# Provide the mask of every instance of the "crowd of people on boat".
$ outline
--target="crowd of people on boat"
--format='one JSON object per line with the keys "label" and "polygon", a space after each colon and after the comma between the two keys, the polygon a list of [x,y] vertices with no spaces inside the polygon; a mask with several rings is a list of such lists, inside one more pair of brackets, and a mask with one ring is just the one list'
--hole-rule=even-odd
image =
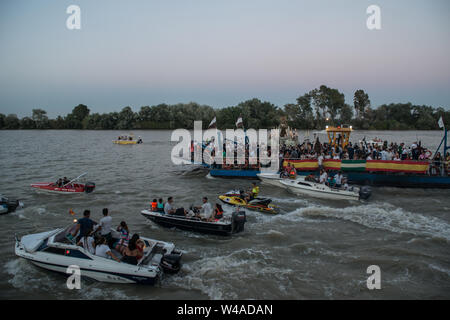
{"label": "crowd of people on boat", "polygon": [[[134,140],[134,136],[130,135],[131,136],[125,135],[120,135],[122,136],[118,136],[117,140],[120,141],[132,141]],[[137,142],[138,144],[143,142],[141,137],[139,136],[137,140]]]}
{"label": "crowd of people on boat", "polygon": [[322,143],[317,139],[314,144],[308,141],[298,145],[290,146],[282,145],[280,148],[280,166],[282,166],[285,160],[292,159],[305,160],[317,158],[320,170],[323,160],[329,159],[340,160],[379,160],[402,161],[406,160],[427,161],[430,163],[430,174],[448,173],[449,169],[450,155],[448,151],[444,158],[439,151],[433,158],[433,153],[419,142],[415,142],[410,145],[403,143],[390,142],[377,140],[370,142],[363,140],[358,143],[350,143],[343,148],[341,145],[332,145],[328,143]]}
{"label": "crowd of people on boat", "polygon": [[78,246],[81,246],[91,253],[101,257],[113,259],[117,261],[137,265],[138,261],[143,257],[144,253],[145,244],[136,233],[130,237],[131,232],[125,221],[121,221],[116,230],[120,235],[120,239],[113,238],[111,230],[112,226],[112,218],[109,214],[108,208],[104,208],[102,212],[103,216],[98,223],[94,222],[90,217],[90,210],[85,210],[82,218],[78,220],[75,228],[68,236],[69,240],[73,240]]}
{"label": "crowd of people on boat", "polygon": [[202,206],[192,206],[188,211],[182,207],[176,208],[174,204],[174,200],[171,195],[164,204],[162,197],[158,199],[154,199],[151,203],[151,211],[158,212],[162,214],[178,216],[189,218],[194,218],[199,219],[203,221],[210,222],[216,222],[223,218],[223,208],[219,203],[215,203],[214,208],[212,206],[208,201],[208,197],[202,197]]}

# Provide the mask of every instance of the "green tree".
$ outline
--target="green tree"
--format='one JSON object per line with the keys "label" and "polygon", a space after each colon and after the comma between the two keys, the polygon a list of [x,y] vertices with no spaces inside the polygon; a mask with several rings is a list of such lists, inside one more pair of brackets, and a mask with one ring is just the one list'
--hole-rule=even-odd
{"label": "green tree", "polygon": [[45,110],[39,109],[33,109],[32,112],[32,120],[33,120],[35,124],[35,128],[40,129],[48,129],[49,127],[49,120],[47,116],[47,112]]}
{"label": "green tree", "polygon": [[4,128],[7,129],[19,129],[20,127],[20,122],[16,114],[10,114],[6,116],[4,120]]}

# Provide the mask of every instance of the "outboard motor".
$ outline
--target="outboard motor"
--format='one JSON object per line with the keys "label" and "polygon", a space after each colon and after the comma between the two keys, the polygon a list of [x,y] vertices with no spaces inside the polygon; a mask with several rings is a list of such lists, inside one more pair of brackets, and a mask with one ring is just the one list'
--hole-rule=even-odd
{"label": "outboard motor", "polygon": [[234,233],[238,233],[244,231],[244,227],[246,220],[246,215],[245,211],[239,211],[237,212],[233,212],[232,217],[232,225],[233,223],[232,229]]}
{"label": "outboard motor", "polygon": [[85,185],[85,191],[86,193],[90,193],[94,191],[93,190],[95,189],[95,183],[91,182],[87,182]]}
{"label": "outboard motor", "polygon": [[164,272],[169,273],[177,273],[181,268],[181,259],[182,253],[177,251],[172,251],[172,253],[170,254],[165,254],[161,260],[160,266],[163,268]]}
{"label": "outboard motor", "polygon": [[371,195],[371,190],[370,186],[362,186],[359,191],[359,195],[360,199],[367,200]]}

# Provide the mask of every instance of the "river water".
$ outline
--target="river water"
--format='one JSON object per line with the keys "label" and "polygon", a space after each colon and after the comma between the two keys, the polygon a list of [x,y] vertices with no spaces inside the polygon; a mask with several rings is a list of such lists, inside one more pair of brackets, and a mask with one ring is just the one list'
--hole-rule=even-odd
{"label": "river water", "polygon": [[[366,203],[335,202],[296,197],[277,187],[261,186],[261,195],[271,197],[282,213],[275,216],[249,211],[245,232],[226,238],[163,228],[153,224],[140,215],[140,211],[149,206],[150,199],[172,195],[176,205],[188,207],[193,202],[200,204],[203,195],[215,201],[219,195],[231,189],[251,187],[249,180],[206,179],[206,172],[173,165],[170,161],[170,152],[173,146],[169,131],[135,131],[144,141],[144,145],[120,146],[110,142],[122,132],[114,131],[0,131],[0,193],[21,199],[26,206],[11,214],[0,216],[0,298],[5,299],[435,299],[450,299],[450,190],[373,188],[372,198]],[[91,217],[98,221],[103,207],[109,207],[114,225],[125,219],[133,233],[175,243],[184,253],[182,270],[177,275],[167,276],[155,287],[132,285],[116,285],[83,280],[81,290],[67,290],[65,276],[40,269],[14,256],[14,236],[45,231],[69,224],[73,218],[68,212],[71,207],[80,218],[84,209],[91,209]],[[31,182],[53,181],[62,176],[74,177],[86,171],[89,180],[97,184],[96,190],[91,194],[68,196],[36,193],[29,186]],[[440,142],[442,132],[409,132],[353,132],[351,140],[379,137],[393,141],[411,143],[417,140],[434,150]],[[381,268],[381,290],[367,290],[367,267],[376,264]]]}

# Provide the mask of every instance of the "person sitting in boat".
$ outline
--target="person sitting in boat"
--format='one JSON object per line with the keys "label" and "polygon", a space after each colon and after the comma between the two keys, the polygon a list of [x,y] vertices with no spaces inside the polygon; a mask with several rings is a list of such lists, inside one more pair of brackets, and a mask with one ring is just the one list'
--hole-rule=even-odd
{"label": "person sitting in boat", "polygon": [[120,233],[120,239],[114,243],[113,248],[121,254],[124,255],[124,251],[128,246],[130,238],[129,233],[130,235],[129,229],[125,221],[121,221],[120,225],[118,226],[116,230]]}
{"label": "person sitting in boat", "polygon": [[297,171],[296,171],[295,167],[292,167],[289,172],[289,178],[294,179],[296,179],[297,175]]}
{"label": "person sitting in boat", "polygon": [[139,135],[137,142],[139,144],[143,143],[143,142],[140,136]]}
{"label": "person sitting in boat", "polygon": [[164,207],[164,213],[167,214],[177,215],[182,216],[186,216],[187,212],[184,208],[180,208],[176,209],[173,207],[173,197],[169,197]]}
{"label": "person sitting in boat", "polygon": [[93,254],[95,254],[95,240],[93,236],[92,237],[93,231],[93,230],[91,227],[83,237],[81,237],[80,241],[78,241],[77,245],[84,248],[88,251]]}
{"label": "person sitting in boat", "polygon": [[334,178],[335,178],[335,184],[336,188],[341,188],[342,184],[343,176],[341,171],[338,171]]}
{"label": "person sitting in boat", "polygon": [[280,174],[280,178],[288,178],[289,176],[289,167],[285,167]]}
{"label": "person sitting in boat", "polygon": [[60,178],[55,182],[55,186],[56,186],[61,188],[63,184],[63,182],[62,178]]}
{"label": "person sitting in boat", "polygon": [[326,183],[328,179],[328,175],[326,171],[324,170],[326,169],[324,169],[320,170],[319,184],[320,183]]}
{"label": "person sitting in boat", "polygon": [[155,211],[154,212],[158,211],[158,204],[157,199],[153,199],[153,201],[151,203],[151,211]]}
{"label": "person sitting in boat", "polygon": [[175,210],[172,205],[173,203],[173,197],[169,197],[167,201],[164,206],[164,213],[167,214],[174,214],[175,212]]}
{"label": "person sitting in boat", "polygon": [[63,180],[63,185],[65,185],[69,183],[71,181],[66,177],[64,177]]}
{"label": "person sitting in boat", "polygon": [[198,217],[199,217],[203,220],[205,220],[209,221],[213,216],[213,210],[211,205],[208,201],[208,199],[206,196],[202,198],[203,205],[199,207],[194,207],[199,210]]}
{"label": "person sitting in boat", "polygon": [[103,237],[101,237],[98,242],[95,248],[95,255],[100,256],[106,258],[111,258],[117,261],[118,262],[120,262],[120,259],[115,256],[112,252],[110,248],[107,243],[107,239]]}
{"label": "person sitting in boat", "polygon": [[335,187],[336,183],[335,177],[333,176],[329,176],[327,181],[326,184],[327,185],[331,188]]}
{"label": "person sitting in boat", "polygon": [[159,198],[157,205],[157,211],[160,212],[164,213],[164,206],[163,199],[161,198]]}
{"label": "person sitting in boat", "polygon": [[121,135],[120,137],[119,135],[117,140],[121,141],[119,140],[121,140]]}
{"label": "person sitting in boat", "polygon": [[214,215],[214,219],[215,221],[219,221],[222,217],[223,219],[223,210],[221,205],[217,203],[215,204]]}
{"label": "person sitting in boat", "polygon": [[133,235],[129,242],[128,247],[123,250],[123,256],[121,261],[127,263],[135,265],[137,265],[140,259],[143,257],[144,247],[145,246],[144,242],[140,239],[138,234],[133,234]]}

